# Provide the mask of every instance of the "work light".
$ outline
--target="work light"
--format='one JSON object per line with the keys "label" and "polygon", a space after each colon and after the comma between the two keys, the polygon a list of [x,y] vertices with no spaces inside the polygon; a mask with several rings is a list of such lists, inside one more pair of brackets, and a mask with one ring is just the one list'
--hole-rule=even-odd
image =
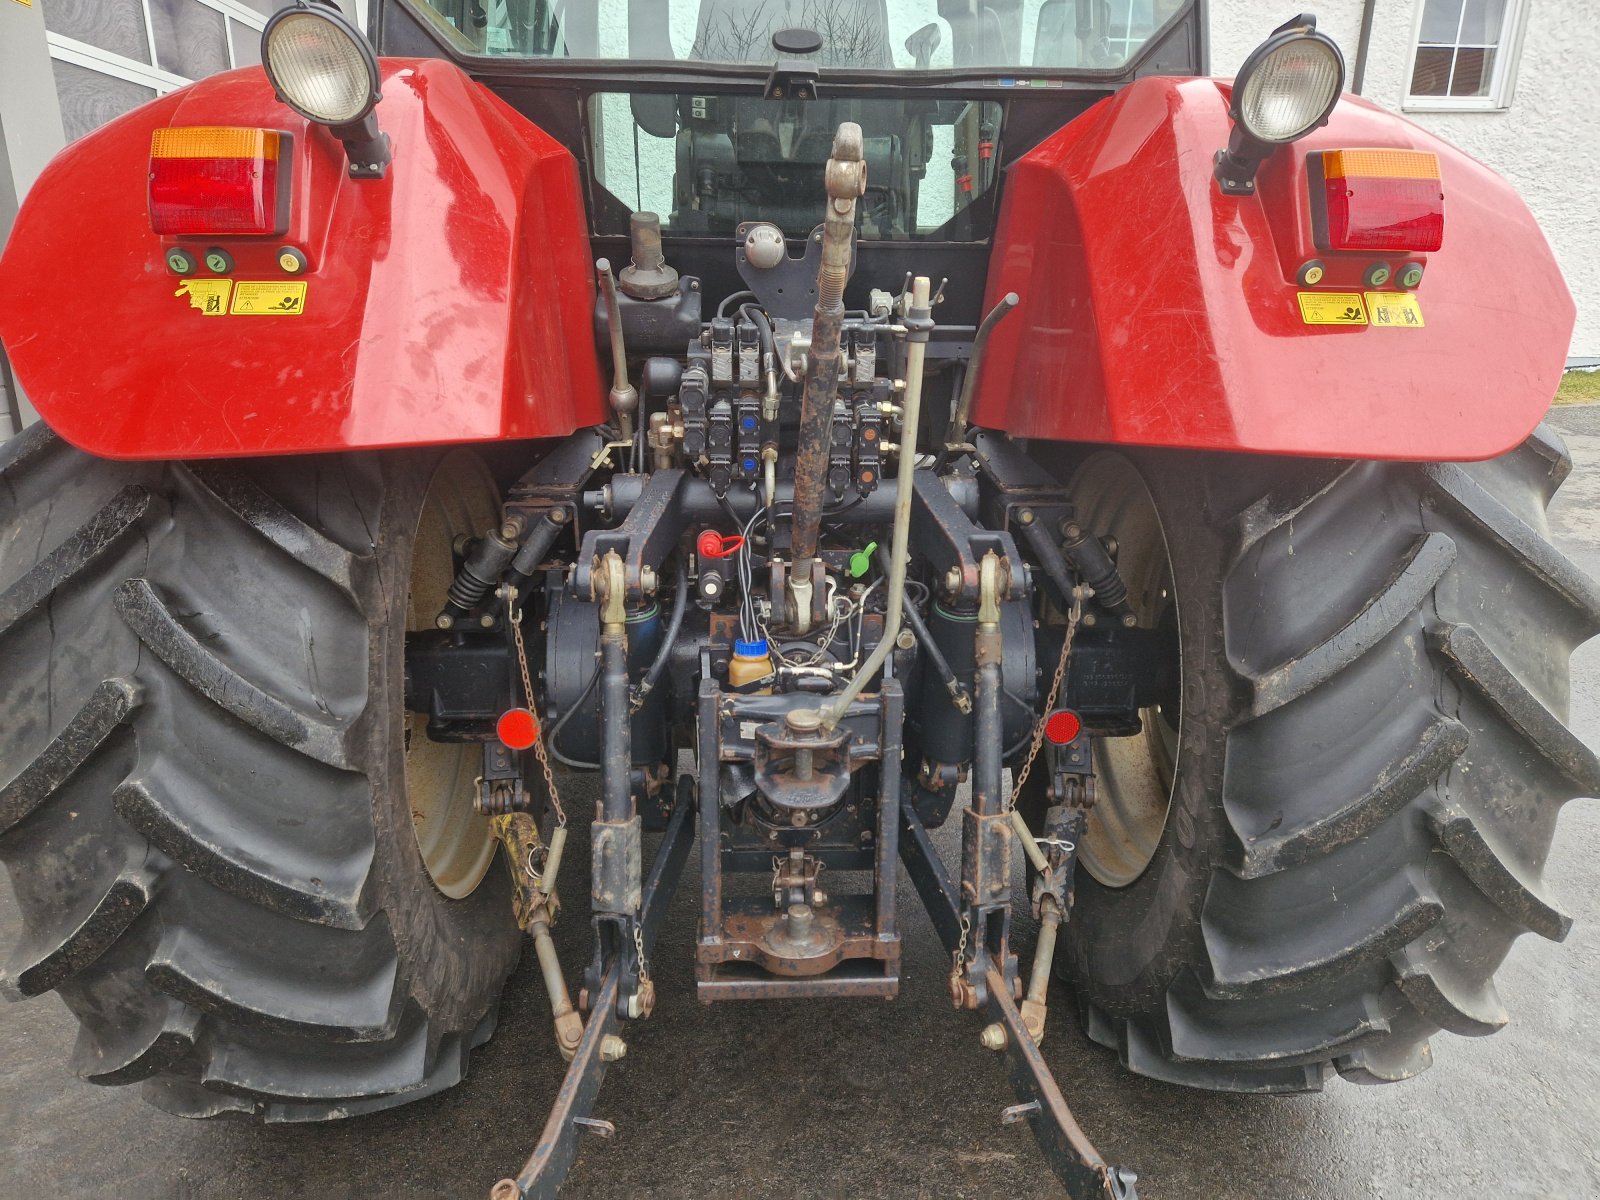
{"label": "work light", "polygon": [[362,33],[339,10],[299,0],[295,6],[278,11],[268,21],[262,33],[262,63],[279,99],[308,119],[325,126],[346,145],[352,176],[381,176],[391,158],[387,138],[379,132],[373,110],[382,97],[377,57]]}
{"label": "work light", "polygon": [[1315,16],[1303,13],[1279,28],[1245,60],[1235,78],[1230,113],[1234,123],[1227,149],[1218,152],[1214,174],[1224,194],[1247,195],[1254,192],[1254,176],[1261,162],[1278,146],[1299,139],[1326,122],[1343,88],[1344,62],[1336,43],[1316,30]]}

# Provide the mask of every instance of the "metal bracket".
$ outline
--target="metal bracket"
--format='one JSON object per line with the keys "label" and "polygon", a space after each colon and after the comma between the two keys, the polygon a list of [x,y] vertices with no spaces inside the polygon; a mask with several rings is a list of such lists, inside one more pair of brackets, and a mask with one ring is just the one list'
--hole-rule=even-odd
{"label": "metal bracket", "polygon": [[[911,531],[912,555],[929,561],[937,578],[943,582],[942,594],[948,602],[975,606],[979,597],[981,561],[987,553],[995,553],[1004,564],[1021,564],[1022,558],[1010,533],[978,527],[969,519],[947,485],[929,470],[915,472]],[[999,581],[1001,598],[1020,599],[1026,595],[1026,577],[1020,574]]]}
{"label": "metal bracket", "polygon": [[[816,300],[818,268],[821,260],[823,226],[818,225],[807,233],[800,256],[791,256],[788,248],[794,247],[794,238],[787,241],[783,258],[773,266],[764,268],[749,262],[746,250],[746,240],[752,228],[772,222],[745,221],[735,228],[736,265],[742,281],[755,295],[759,305],[775,319],[805,325],[809,333],[809,323]],[[852,271],[854,266],[855,247],[852,241]]]}
{"label": "metal bracket", "polygon": [[526,810],[528,805],[521,754],[496,740],[482,742],[482,763],[475,803],[478,812],[488,815],[497,815]]}
{"label": "metal bracket", "polygon": [[657,572],[668,555],[675,549],[693,514],[684,502],[684,493],[690,490],[692,477],[680,468],[655,471],[635,500],[623,524],[613,529],[590,530],[584,537],[577,560],[573,583],[577,595],[594,595],[594,576],[608,553],[615,551],[624,560],[625,606],[632,608],[645,601],[647,574]]}

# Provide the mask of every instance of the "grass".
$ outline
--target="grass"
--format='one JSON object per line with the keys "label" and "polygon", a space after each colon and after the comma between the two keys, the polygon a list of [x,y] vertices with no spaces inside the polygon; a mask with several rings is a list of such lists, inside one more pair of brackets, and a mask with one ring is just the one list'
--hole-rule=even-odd
{"label": "grass", "polygon": [[1563,376],[1554,400],[1554,404],[1561,405],[1600,403],[1600,370],[1574,370],[1566,372]]}

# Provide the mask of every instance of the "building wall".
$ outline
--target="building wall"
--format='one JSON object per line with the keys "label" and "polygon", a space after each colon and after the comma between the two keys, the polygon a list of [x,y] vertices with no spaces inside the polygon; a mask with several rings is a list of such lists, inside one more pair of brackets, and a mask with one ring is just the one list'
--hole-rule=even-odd
{"label": "building wall", "polygon": [[[1529,0],[1515,86],[1506,111],[1404,111],[1419,0],[1375,0],[1373,28],[1362,94],[1453,143],[1509,179],[1527,201],[1553,247],[1577,303],[1578,319],[1569,354],[1576,358],[1600,358],[1600,222],[1594,215],[1593,189],[1600,180],[1600,90],[1595,87],[1595,63],[1600,61],[1600,25],[1577,7]],[[1252,0],[1211,0],[1212,73],[1228,77],[1286,13]],[[1339,44],[1353,73],[1363,0],[1317,0],[1318,26]]]}

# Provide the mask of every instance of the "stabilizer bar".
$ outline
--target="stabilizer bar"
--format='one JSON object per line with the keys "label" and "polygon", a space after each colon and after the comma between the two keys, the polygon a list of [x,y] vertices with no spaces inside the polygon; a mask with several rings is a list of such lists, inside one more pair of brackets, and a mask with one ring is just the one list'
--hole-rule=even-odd
{"label": "stabilizer bar", "polygon": [[[1047,1162],[1073,1200],[1138,1200],[1133,1172],[1107,1164],[1080,1129],[1036,1044],[1027,1033],[1003,975],[991,965],[980,1002],[988,1018],[1006,1030],[1005,1051],[1009,1073],[1019,1104],[1007,1112],[1007,1119],[1028,1119]],[[961,927],[960,897],[925,828],[908,801],[902,805],[901,853],[916,888],[948,952],[956,953]]]}
{"label": "stabilizer bar", "polygon": [[[623,963],[621,956],[614,956],[597,992],[591,997],[590,1010],[584,1031],[534,1151],[515,1179],[503,1179],[494,1185],[490,1200],[553,1200],[576,1158],[578,1138],[592,1110],[609,1063],[602,1051],[608,1039],[616,1035],[620,1022],[617,1013]],[[647,956],[651,950],[692,846],[695,828],[692,778],[680,777],[676,805],[643,886],[640,925]]]}

